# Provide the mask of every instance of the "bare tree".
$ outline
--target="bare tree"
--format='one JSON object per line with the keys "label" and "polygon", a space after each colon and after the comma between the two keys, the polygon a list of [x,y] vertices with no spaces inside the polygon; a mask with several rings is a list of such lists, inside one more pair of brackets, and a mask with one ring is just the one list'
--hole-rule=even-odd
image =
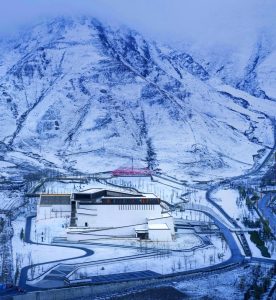
{"label": "bare tree", "polygon": [[180,270],[182,266],[180,259],[179,259],[177,263],[178,270]]}
{"label": "bare tree", "polygon": [[17,284],[17,281],[19,277],[21,266],[22,266],[23,258],[22,254],[18,253],[16,253],[16,264],[15,262],[16,268],[15,268],[16,270],[15,272],[14,283]]}
{"label": "bare tree", "polygon": [[31,279],[34,279],[36,268],[34,265],[32,259],[31,261],[30,268],[31,266],[30,271],[31,275]]}
{"label": "bare tree", "polygon": [[28,261],[28,265],[31,265],[32,259],[32,255],[30,251],[29,251],[27,255]]}
{"label": "bare tree", "polygon": [[209,258],[210,266],[214,260],[213,255],[209,255]]}
{"label": "bare tree", "polygon": [[173,261],[171,267],[172,273],[174,273],[176,269],[175,261]]}

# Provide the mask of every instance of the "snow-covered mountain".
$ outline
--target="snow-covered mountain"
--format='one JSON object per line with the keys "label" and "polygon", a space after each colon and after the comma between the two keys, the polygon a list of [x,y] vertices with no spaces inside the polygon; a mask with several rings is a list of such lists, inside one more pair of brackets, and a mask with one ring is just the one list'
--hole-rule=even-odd
{"label": "snow-covered mountain", "polygon": [[135,165],[157,168],[181,178],[206,179],[229,176],[241,173],[252,166],[254,159],[260,159],[274,144],[273,128],[271,118],[276,114],[275,72],[275,54],[266,42],[260,40],[248,50],[248,56],[240,66],[234,59],[210,56],[200,57],[200,52],[196,53],[177,49],[146,39],[138,33],[124,27],[112,28],[91,17],[77,18],[58,18],[35,26],[15,39],[2,41],[0,59],[0,151],[2,176],[14,175],[18,167],[33,170],[47,168],[76,169],[82,172],[92,172],[112,169],[124,165],[129,165],[133,156]]}

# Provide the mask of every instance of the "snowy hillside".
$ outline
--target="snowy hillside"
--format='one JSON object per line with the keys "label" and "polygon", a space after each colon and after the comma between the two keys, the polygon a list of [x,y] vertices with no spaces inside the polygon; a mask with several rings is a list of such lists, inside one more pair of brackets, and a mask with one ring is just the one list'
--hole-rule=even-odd
{"label": "snowy hillside", "polygon": [[[274,144],[272,117],[276,116],[274,81],[276,77],[272,62],[276,52],[269,52],[263,42],[256,53],[247,57],[247,71],[236,72],[231,64],[221,67],[219,57],[207,63],[205,58],[196,58],[191,54],[145,39],[137,32],[124,28],[111,28],[92,18],[60,18],[37,25],[17,38],[1,44],[0,65],[0,152],[2,176],[14,176],[15,168],[34,170],[46,168],[56,168],[66,170],[76,169],[82,172],[104,171],[130,164],[132,156],[136,165],[157,168],[183,179],[207,179],[237,175],[252,167],[254,160],[262,158]],[[218,66],[222,69],[217,73],[225,74],[220,76],[214,71]]]}

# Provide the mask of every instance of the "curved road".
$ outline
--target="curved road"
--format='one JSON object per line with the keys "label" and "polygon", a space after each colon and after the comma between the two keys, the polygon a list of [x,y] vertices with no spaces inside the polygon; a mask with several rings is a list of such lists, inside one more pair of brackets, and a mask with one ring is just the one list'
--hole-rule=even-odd
{"label": "curved road", "polygon": [[[225,261],[218,264],[189,271],[181,272],[183,275],[196,273],[201,272],[208,272],[232,265],[234,263],[241,263],[244,257],[241,253],[229,229],[221,222],[212,216],[211,214],[207,213],[208,216],[214,220],[214,222],[220,229],[224,235],[227,242],[231,251],[231,258]],[[58,263],[67,261],[72,259],[81,258],[93,255],[94,252],[92,250],[81,247],[53,245],[49,246],[58,247],[73,248],[79,249],[85,251],[85,254],[81,256],[65,259],[60,260],[56,260],[39,264],[34,264],[32,267],[39,265],[44,265],[52,263]],[[20,287],[21,287],[28,291],[41,290],[41,288],[37,287],[31,286],[26,283],[28,270],[31,268],[31,266],[27,266],[22,268],[19,283]],[[32,244],[36,244],[30,239],[32,217],[28,217],[26,221],[25,238],[25,242]],[[39,245],[45,246],[50,244],[43,244],[39,243]],[[111,246],[107,244],[106,246]],[[55,265],[53,268],[57,266]]]}
{"label": "curved road", "polygon": [[24,239],[26,243],[39,245],[46,246],[58,247],[67,248],[72,248],[81,250],[85,252],[85,254],[77,257],[73,257],[65,259],[55,260],[42,263],[33,264],[32,266],[26,266],[21,269],[20,277],[19,282],[19,286],[27,291],[38,290],[38,288],[36,288],[27,284],[26,281],[28,280],[28,276],[27,276],[29,268],[34,267],[40,265],[46,265],[52,263],[58,263],[74,259],[83,258],[90,256],[91,256],[95,253],[91,250],[83,247],[73,246],[57,245],[37,243],[33,242],[30,237],[31,235],[31,226],[33,216],[26,218],[25,237]]}
{"label": "curved road", "polygon": [[[203,212],[209,216],[220,229],[224,236],[228,244],[231,251],[231,258],[226,261],[216,265],[205,268],[199,269],[196,271],[214,270],[220,266],[227,265],[235,263],[240,263],[245,259],[241,252],[229,228],[208,212],[196,208],[193,210],[197,210]],[[275,121],[274,124],[274,145],[270,152],[261,164],[255,168],[253,168],[246,174],[238,176],[231,178],[231,181],[236,180],[245,179],[249,176],[255,175],[266,164],[273,154],[276,148],[276,136]],[[219,210],[222,215],[232,224],[237,228],[240,227],[235,220],[232,219],[211,197],[211,193],[216,189],[226,183],[228,184],[228,180],[216,184],[216,185],[209,189],[206,194],[207,201],[208,201]],[[36,264],[32,266],[34,266],[52,263],[57,263],[62,262],[73,259],[86,257],[93,255],[93,251],[89,249],[81,247],[65,246],[60,246],[58,247],[74,248],[82,250],[86,253],[84,255],[77,257],[60,260],[57,260],[40,264]],[[37,289],[26,284],[28,270],[32,267],[30,266],[25,266],[21,271],[19,283],[20,286],[28,290],[32,290]],[[31,221],[33,217],[28,217],[26,223],[26,227],[25,234],[26,232],[25,241],[28,243],[35,244],[37,243],[32,242],[30,238]],[[252,261],[275,263],[275,260],[270,260],[259,258],[253,258]],[[46,244],[49,246],[58,246]],[[44,243],[39,245],[45,245]]]}

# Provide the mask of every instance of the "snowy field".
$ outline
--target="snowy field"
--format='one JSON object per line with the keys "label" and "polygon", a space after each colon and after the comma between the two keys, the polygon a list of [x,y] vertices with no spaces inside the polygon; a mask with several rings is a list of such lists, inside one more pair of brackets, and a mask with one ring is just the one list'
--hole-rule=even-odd
{"label": "snowy field", "polygon": [[[186,297],[189,299],[228,299],[243,300],[245,291],[252,282],[252,274],[257,267],[253,265],[248,268],[241,267],[230,271],[224,272],[217,274],[204,276],[190,280],[181,281],[173,284],[174,287],[180,291],[184,292]],[[266,266],[261,267],[261,271],[265,274],[267,270]]]}
{"label": "snowy field", "polygon": [[[29,270],[28,278],[36,277],[57,264],[52,260],[69,259],[63,263],[76,264],[85,263],[86,267],[81,267],[71,276],[75,279],[86,276],[102,275],[134,271],[150,270],[162,274],[174,273],[213,265],[226,260],[230,257],[231,253],[224,239],[214,234],[208,235],[211,245],[202,248],[202,240],[191,230],[184,230],[180,229],[176,235],[176,240],[169,243],[143,242],[135,239],[103,239],[91,244],[72,244],[72,246],[80,246],[94,251],[94,255],[83,258],[75,258],[84,254],[82,250],[47,246],[56,238],[66,238],[66,229],[69,225],[69,218],[58,215],[54,218],[37,221],[33,218],[32,223],[31,239],[35,242],[46,243],[45,246],[24,244],[20,239],[20,230],[25,227],[25,220],[23,216],[13,222],[15,233],[13,239],[13,248],[21,250],[14,253],[14,264],[22,266],[38,263],[47,263],[42,266],[38,266]],[[205,198],[206,191],[194,189],[180,183],[155,177],[153,182],[150,177],[106,177],[98,180],[91,180],[86,183],[77,180],[73,182],[61,181],[47,181],[39,188],[39,192],[52,193],[71,193],[75,191],[84,191],[93,188],[106,188],[122,190],[129,188],[133,188],[145,193],[153,193],[168,202],[174,204],[186,202],[192,205],[200,205],[214,210],[218,213]],[[219,205],[233,218],[240,219],[248,213],[247,208],[238,201],[238,191],[229,189],[216,191],[214,195]],[[214,222],[204,213],[190,209],[182,211],[178,209],[173,212],[173,217],[181,220],[205,222],[210,224]],[[114,262],[106,262],[96,263],[100,260],[137,255],[149,251],[155,251],[162,248],[164,254],[157,254],[150,257]],[[255,256],[260,256],[259,250],[251,244]],[[120,248],[120,245],[129,246],[133,248]]]}
{"label": "snowy field", "polygon": [[14,263],[15,267],[19,262],[21,267],[23,267],[32,264],[42,263],[50,261],[59,260],[76,257],[84,255],[84,251],[76,249],[63,248],[44,245],[28,244],[23,242],[20,237],[21,229],[25,230],[25,217],[20,217],[13,221],[12,224],[14,231],[14,235],[12,239],[13,249]]}
{"label": "snowy field", "polygon": [[216,191],[213,195],[213,196],[217,202],[231,218],[235,219],[241,227],[245,227],[243,223],[243,219],[246,218],[249,220],[254,220],[259,217],[258,216],[255,211],[256,210],[251,210],[249,211],[248,207],[246,205],[245,201],[240,198],[238,190],[231,189],[225,188],[227,189],[221,189]]}
{"label": "snowy field", "polygon": [[[93,245],[82,244],[72,245],[72,247],[77,246],[92,250],[94,253],[90,256],[79,258],[74,258],[72,254],[72,258],[59,263],[62,264],[76,266],[79,264],[85,264],[94,263],[99,260],[107,260],[106,263],[103,263],[104,265],[109,264],[108,259],[119,258],[124,258],[128,256],[133,256],[141,254],[139,249],[124,248]],[[30,279],[43,274],[44,275],[46,271],[56,266],[58,264],[55,262],[51,262],[52,258],[48,263],[44,264],[44,265],[33,268],[34,275],[33,277],[31,268],[28,273],[28,278]],[[29,282],[32,284],[37,283],[37,279]],[[50,248],[57,249],[55,248],[62,249],[66,249],[57,246]],[[41,250],[47,249],[47,246],[41,246]],[[69,253],[74,248],[68,248]],[[127,257],[125,261],[128,261]]]}
{"label": "snowy field", "polygon": [[[158,242],[147,240],[140,240],[136,238],[128,239],[119,238],[115,239],[97,239],[97,241],[92,243],[92,245],[97,245],[97,243],[103,243],[107,245],[123,246],[125,245],[139,248],[139,251],[145,251],[142,249],[151,250],[159,250],[157,249],[166,250],[183,250],[188,251],[195,247],[201,247],[203,244],[201,240],[197,235],[193,233],[188,230],[179,230],[174,241],[168,242]],[[85,244],[89,246],[89,242]]]}
{"label": "snowy field", "polygon": [[73,183],[73,181],[61,181],[63,180],[57,181],[48,181],[43,184],[39,189],[37,192],[50,193],[70,193],[84,190],[97,187],[102,188],[106,188],[106,185],[98,182],[95,180],[91,180],[87,183],[85,183],[81,180],[76,179]]}
{"label": "snowy field", "polygon": [[181,211],[175,210],[172,214],[175,219],[177,219],[189,221],[197,221],[209,223],[213,223],[213,220],[210,218],[204,213],[198,211],[192,210],[187,210]]}
{"label": "snowy field", "polygon": [[34,219],[32,219],[31,236],[32,241],[42,243],[46,243],[51,244],[54,237],[66,237],[66,229],[69,225],[70,221],[69,218],[65,217],[56,217],[58,218],[42,219],[38,221]]}
{"label": "snowy field", "polygon": [[238,206],[239,200],[239,195],[238,191],[229,189],[223,189],[215,192],[213,195],[217,201],[220,206],[228,213],[228,215],[234,219],[238,219],[243,217],[243,211],[244,207],[240,207]]}
{"label": "snowy field", "polygon": [[216,264],[221,262],[230,258],[230,250],[222,239],[216,236],[211,236],[210,239],[213,245],[203,249],[199,249],[189,252],[174,252],[171,254],[160,254],[153,257],[136,259],[134,261],[130,261],[115,263],[110,263],[106,265],[97,264],[97,265],[83,267],[79,268],[77,272],[74,273],[70,279],[78,279],[84,276],[88,276],[103,275],[136,271],[150,270],[162,274],[167,274],[177,272],[185,271]]}
{"label": "snowy field", "polygon": [[189,187],[184,184],[174,182],[157,177],[153,176],[153,180],[151,180],[151,177],[112,177],[105,182],[128,188],[134,188],[142,192],[147,193],[154,193],[158,197],[172,204],[183,202],[180,197],[188,201],[203,201],[204,193],[203,191],[194,189]]}

